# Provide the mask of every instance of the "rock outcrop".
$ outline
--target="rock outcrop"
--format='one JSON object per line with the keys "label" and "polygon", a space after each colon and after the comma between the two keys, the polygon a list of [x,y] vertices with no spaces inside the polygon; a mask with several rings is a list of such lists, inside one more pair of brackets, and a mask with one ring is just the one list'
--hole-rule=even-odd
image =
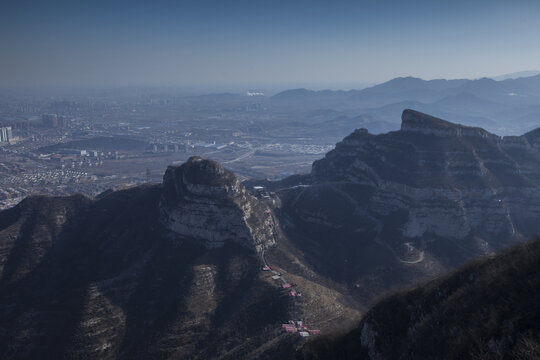
{"label": "rock outcrop", "polygon": [[311,174],[302,184],[282,186],[279,192],[283,206],[279,214],[291,225],[287,230],[292,238],[299,239],[297,244],[323,269],[337,278],[358,285],[359,290],[369,288],[364,282],[373,277],[383,262],[389,268],[394,266],[395,276],[384,275],[390,282],[401,283],[408,279],[432,276],[454,267],[475,256],[487,255],[533,235],[540,230],[540,153],[535,147],[538,131],[518,137],[501,138],[482,129],[462,126],[411,110],[404,110],[401,130],[379,135],[370,134],[361,128],[350,134],[322,159],[314,162]]}
{"label": "rock outcrop", "polygon": [[275,243],[272,216],[269,209],[252,196],[246,190],[240,183],[234,174],[216,162],[198,157],[191,157],[185,164],[176,167],[170,166],[165,173],[163,183],[163,191],[160,204],[162,215],[161,220],[166,227],[180,237],[198,240],[208,248],[222,247],[225,242],[235,242],[245,247],[259,252]]}
{"label": "rock outcrop", "polygon": [[523,136],[533,148],[540,152],[540,128],[534,129],[536,130],[531,131],[524,135]]}
{"label": "rock outcrop", "polygon": [[184,166],[169,168],[162,185],[146,185],[108,193],[95,199],[79,196],[63,198],[38,196],[27,198],[15,207],[0,213],[0,359],[34,358],[81,359],[217,358],[228,352],[252,344],[245,339],[250,336],[258,345],[273,338],[268,334],[287,313],[287,299],[279,296],[279,290],[260,278],[260,258],[255,250],[268,246],[273,240],[271,229],[264,221],[270,214],[258,201],[247,194],[234,175],[214,162],[192,157]]}
{"label": "rock outcrop", "polygon": [[289,319],[291,299],[269,273],[261,271],[261,258],[283,271],[301,268],[292,279],[302,287],[303,298],[309,306],[308,321],[324,331],[358,316],[358,311],[346,296],[298,260],[286,243],[274,247],[274,232],[281,236],[279,225],[274,223],[272,211],[248,193],[233,174],[214,161],[193,157],[181,166],[168,168],[162,184],[147,184],[119,191],[109,191],[93,199],[78,195],[70,197],[29,197],[13,208],[0,212],[0,359],[251,359],[283,343],[292,349],[301,337],[287,337],[279,328],[283,319]]}
{"label": "rock outcrop", "polygon": [[403,111],[402,117],[401,130],[403,132],[419,132],[426,135],[431,135],[443,137],[462,136],[489,138],[496,141],[500,138],[497,135],[491,134],[485,130],[477,127],[470,127],[452,123],[414,110],[407,109]]}

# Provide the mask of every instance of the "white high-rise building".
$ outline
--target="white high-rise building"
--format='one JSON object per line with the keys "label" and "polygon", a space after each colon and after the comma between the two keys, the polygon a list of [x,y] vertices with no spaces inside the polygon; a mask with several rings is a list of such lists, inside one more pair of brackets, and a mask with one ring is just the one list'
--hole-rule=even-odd
{"label": "white high-rise building", "polygon": [[13,139],[12,131],[12,127],[10,126],[0,127],[0,142],[8,142]]}

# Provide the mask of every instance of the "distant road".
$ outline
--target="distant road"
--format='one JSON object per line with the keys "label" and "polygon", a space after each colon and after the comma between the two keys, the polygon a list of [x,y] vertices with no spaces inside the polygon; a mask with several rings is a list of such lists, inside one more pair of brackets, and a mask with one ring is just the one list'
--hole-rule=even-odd
{"label": "distant road", "polygon": [[257,149],[255,148],[250,147],[249,151],[246,153],[234,159],[227,161],[222,162],[225,164],[236,162],[244,159],[249,157],[253,155]]}

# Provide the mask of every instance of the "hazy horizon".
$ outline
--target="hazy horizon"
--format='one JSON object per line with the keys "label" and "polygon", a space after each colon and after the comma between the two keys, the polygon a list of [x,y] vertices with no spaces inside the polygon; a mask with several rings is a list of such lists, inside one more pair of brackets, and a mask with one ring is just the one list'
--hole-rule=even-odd
{"label": "hazy horizon", "polygon": [[[266,96],[272,96],[282,91],[298,89],[306,89],[312,91],[321,91],[325,90],[340,91],[360,90],[368,88],[399,78],[412,77],[427,81],[432,80],[454,80],[467,78],[450,78],[446,79],[441,77],[423,78],[410,75],[402,75],[379,82],[367,83],[335,83],[331,82],[323,83],[307,82],[291,83],[285,82],[277,83],[253,83],[185,85],[181,84],[84,84],[72,85],[62,84],[33,86],[29,85],[15,86],[0,86],[0,94],[4,95],[8,93],[17,94],[33,94],[47,96],[64,96],[70,94],[81,95],[91,93],[99,93],[111,91],[147,91],[151,92],[162,91],[179,96],[193,96],[232,93],[241,95],[251,91],[262,92]],[[527,77],[539,75],[540,71],[529,70],[484,77],[470,78],[466,80],[477,80],[483,78],[489,78],[499,82],[510,78]]]}
{"label": "hazy horizon", "polygon": [[425,79],[442,78],[478,78],[538,69],[540,57],[540,3],[533,1],[506,2],[500,1],[472,1],[437,2],[420,0],[407,2],[397,1],[366,2],[350,1],[297,1],[281,2],[245,1],[222,2],[212,1],[161,1],[150,4],[143,1],[125,1],[80,3],[69,1],[53,1],[44,3],[29,1],[10,1],[4,5],[0,17],[0,75],[2,87],[64,87],[165,86],[189,88],[224,89],[239,86],[277,88],[297,87],[326,88],[357,88],[383,82],[399,76],[413,76]]}

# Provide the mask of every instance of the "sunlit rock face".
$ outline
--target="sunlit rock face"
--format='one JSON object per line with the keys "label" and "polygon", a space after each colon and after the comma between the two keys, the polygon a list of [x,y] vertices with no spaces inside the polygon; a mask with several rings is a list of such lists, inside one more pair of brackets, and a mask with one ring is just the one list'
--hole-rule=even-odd
{"label": "sunlit rock face", "polygon": [[271,214],[267,208],[247,192],[234,174],[216,162],[198,157],[191,157],[187,162],[180,166],[170,166],[164,175],[162,196],[160,206],[162,215],[161,220],[166,227],[180,237],[196,239],[208,248],[221,247],[226,242],[234,242],[258,252],[274,244],[273,223]]}

